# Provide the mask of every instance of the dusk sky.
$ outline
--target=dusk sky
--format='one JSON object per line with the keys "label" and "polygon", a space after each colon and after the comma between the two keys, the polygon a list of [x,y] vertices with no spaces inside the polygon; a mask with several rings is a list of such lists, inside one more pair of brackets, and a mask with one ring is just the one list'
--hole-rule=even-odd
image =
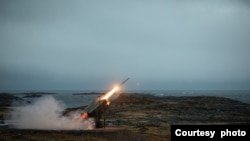
{"label": "dusk sky", "polygon": [[133,90],[221,90],[250,90],[250,1],[246,0],[132,0],[7,0],[0,0],[0,90],[103,90],[110,89],[115,83],[119,83],[128,77],[130,78],[124,89]]}

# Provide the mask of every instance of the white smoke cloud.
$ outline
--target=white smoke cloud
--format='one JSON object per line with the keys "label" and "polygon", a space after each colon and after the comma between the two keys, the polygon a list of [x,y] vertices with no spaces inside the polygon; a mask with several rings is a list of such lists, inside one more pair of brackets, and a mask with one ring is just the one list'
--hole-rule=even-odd
{"label": "white smoke cloud", "polygon": [[11,120],[13,120],[13,125],[15,128],[24,129],[41,129],[62,130],[87,130],[95,128],[95,123],[94,119],[89,118],[80,122],[79,117],[81,113],[81,111],[77,111],[69,113],[70,114],[66,116],[62,116],[63,110],[64,112],[65,107],[62,103],[58,101],[52,96],[48,95],[40,98],[32,104],[28,105],[22,106],[15,108],[11,114]]}

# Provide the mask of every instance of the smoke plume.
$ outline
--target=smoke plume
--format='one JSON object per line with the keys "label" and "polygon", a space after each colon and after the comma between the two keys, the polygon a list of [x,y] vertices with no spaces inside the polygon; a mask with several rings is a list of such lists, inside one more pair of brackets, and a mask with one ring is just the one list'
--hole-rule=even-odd
{"label": "smoke plume", "polygon": [[80,111],[71,112],[66,116],[62,116],[63,110],[64,112],[65,107],[62,103],[58,101],[52,96],[48,95],[40,98],[32,104],[22,106],[15,108],[11,114],[11,120],[13,120],[13,125],[15,128],[26,129],[42,129],[63,130],[85,130],[92,129],[95,127],[95,123],[93,119],[87,119],[80,122],[79,117],[81,113]]}

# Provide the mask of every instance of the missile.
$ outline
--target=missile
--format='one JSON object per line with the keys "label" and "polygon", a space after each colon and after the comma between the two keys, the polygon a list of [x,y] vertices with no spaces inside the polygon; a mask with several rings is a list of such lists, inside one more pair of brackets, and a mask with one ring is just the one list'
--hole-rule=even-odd
{"label": "missile", "polygon": [[121,86],[126,83],[129,79],[128,77],[127,79],[122,82],[119,86]]}

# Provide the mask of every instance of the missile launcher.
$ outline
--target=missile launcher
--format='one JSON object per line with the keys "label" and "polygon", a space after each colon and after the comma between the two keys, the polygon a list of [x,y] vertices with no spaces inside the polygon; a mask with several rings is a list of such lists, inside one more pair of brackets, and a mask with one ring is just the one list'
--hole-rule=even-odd
{"label": "missile launcher", "polygon": [[[109,98],[110,97],[106,98],[106,95],[108,95],[112,96],[118,89],[118,87],[115,87],[107,93],[106,93],[102,95],[98,96],[98,98],[96,99],[84,109],[84,111],[81,115],[80,120],[84,120],[86,118],[95,118],[96,123],[96,127],[98,128],[102,127],[100,120],[101,119],[104,112],[105,112],[109,105]],[[130,78],[127,78],[119,84],[119,88],[120,87],[126,83],[129,79]]]}

